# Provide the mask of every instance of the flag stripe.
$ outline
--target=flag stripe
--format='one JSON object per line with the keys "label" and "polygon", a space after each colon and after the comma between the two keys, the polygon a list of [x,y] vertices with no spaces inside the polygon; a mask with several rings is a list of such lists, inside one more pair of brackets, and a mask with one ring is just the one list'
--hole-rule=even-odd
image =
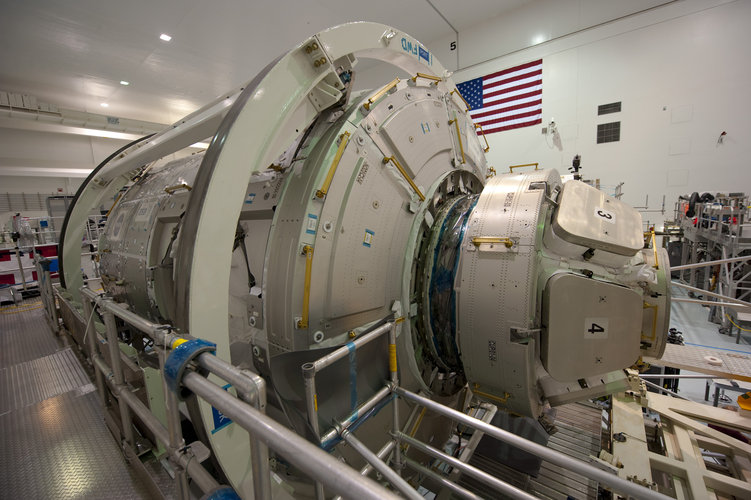
{"label": "flag stripe", "polygon": [[502,96],[508,96],[512,92],[521,91],[527,89],[531,89],[534,87],[540,87],[541,91],[541,82],[537,80],[532,81],[520,84],[513,87],[507,87],[507,88],[495,91],[491,91],[487,93],[483,93],[483,100],[487,102],[487,101],[492,100],[493,97]]}
{"label": "flag stripe", "polygon": [[529,73],[522,73],[510,78],[499,80],[489,80],[483,79],[484,90],[502,88],[513,85],[510,85],[515,82],[519,82],[523,80],[528,81],[540,81],[542,76],[542,70],[541,68],[536,71]]}
{"label": "flag stripe", "polygon": [[530,126],[535,125],[543,123],[542,122],[541,116],[537,118],[530,121],[526,119],[522,119],[517,122],[512,121],[511,123],[507,121],[502,124],[492,125],[485,127],[481,130],[483,131],[482,135],[497,132]]}
{"label": "flag stripe", "polygon": [[542,59],[534,61],[528,63],[511,68],[487,75],[485,78],[492,78],[501,76],[518,71],[530,68],[535,66],[542,65]]}
{"label": "flag stripe", "polygon": [[532,98],[536,98],[541,96],[541,85],[538,85],[532,92],[528,92],[518,91],[513,92],[511,96],[505,98],[488,100],[488,101],[492,102],[492,106],[485,106],[479,109],[494,109],[498,106],[509,102],[522,100]]}
{"label": "flag stripe", "polygon": [[481,108],[481,110],[489,110],[483,112],[474,114],[470,112],[473,119],[476,120],[490,116],[526,108],[535,107],[541,109],[542,98],[523,102],[512,106],[504,107],[492,107],[495,109],[485,108]]}

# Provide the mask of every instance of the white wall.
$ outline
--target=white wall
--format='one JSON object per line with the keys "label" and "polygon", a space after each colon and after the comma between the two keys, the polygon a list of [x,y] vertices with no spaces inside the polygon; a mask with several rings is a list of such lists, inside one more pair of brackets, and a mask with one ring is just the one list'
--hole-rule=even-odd
{"label": "white wall", "polygon": [[[85,171],[91,170],[113,152],[129,141],[77,135],[8,128],[0,128],[0,193],[39,193],[74,194],[86,175]],[[61,174],[52,173],[49,169],[61,169]],[[71,170],[80,172],[70,173]]]}
{"label": "white wall", "polygon": [[[751,191],[751,173],[747,165],[751,154],[751,142],[745,136],[751,105],[751,65],[747,50],[751,45],[751,2],[747,0],[727,1],[683,0],[558,38],[457,72],[453,77],[457,83],[538,58],[543,58],[543,125],[489,135],[491,164],[501,171],[514,164],[536,162],[565,171],[575,154],[582,154],[583,174],[588,178],[600,178],[605,186],[624,182],[624,201],[642,207],[648,194],[650,209],[659,209],[665,193],[668,220],[678,195],[695,191]],[[494,20],[494,27],[484,27],[475,53],[480,61],[486,54],[478,48],[507,45],[507,32],[528,33],[537,20],[526,14]],[[596,124],[621,120],[621,142],[596,145]],[[597,117],[597,105],[622,100],[623,112]],[[554,117],[560,133],[560,148],[540,131]],[[643,218],[659,224],[663,217],[658,213],[645,213]],[[723,145],[716,144],[722,131],[728,132]],[[470,37],[460,32],[465,52]]]}

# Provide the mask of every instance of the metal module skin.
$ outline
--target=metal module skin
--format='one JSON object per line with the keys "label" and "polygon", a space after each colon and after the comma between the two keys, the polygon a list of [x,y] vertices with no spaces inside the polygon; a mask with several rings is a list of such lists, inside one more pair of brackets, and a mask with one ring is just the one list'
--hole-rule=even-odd
{"label": "metal module skin", "polygon": [[[463,388],[502,409],[539,419],[552,406],[625,389],[624,370],[644,355],[659,357],[664,349],[670,309],[668,259],[664,250],[643,249],[642,218],[633,208],[576,180],[563,184],[555,170],[493,175],[486,162],[487,143],[479,137],[448,71],[417,41],[393,28],[371,23],[352,23],[318,33],[275,61],[240,90],[226,95],[160,134],[130,146],[94,172],[78,193],[62,241],[64,286],[75,297],[82,282],[77,265],[81,220],[95,207],[135,179],[113,208],[98,250],[105,291],[139,315],[217,344],[216,356],[263,376],[279,397],[269,403],[283,423],[325,447],[325,430],[382,390],[388,375],[385,345],[376,344],[334,367],[319,383],[313,415],[306,406],[301,367],[395,319],[400,386],[455,403]],[[218,427],[212,406],[202,402],[200,410],[209,443],[227,477],[242,496],[253,494],[245,431],[234,424]],[[377,58],[416,76],[371,92],[350,93],[357,57]],[[207,151],[166,163],[157,160],[208,136],[214,137]],[[448,433],[448,420],[425,426],[437,436]],[[374,447],[389,440],[386,434],[366,439]],[[147,352],[140,352],[138,361],[147,364]]]}

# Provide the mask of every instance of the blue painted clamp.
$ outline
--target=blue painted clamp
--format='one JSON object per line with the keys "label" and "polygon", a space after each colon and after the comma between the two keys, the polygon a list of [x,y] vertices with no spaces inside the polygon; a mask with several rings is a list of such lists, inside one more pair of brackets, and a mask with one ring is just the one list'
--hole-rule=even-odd
{"label": "blue painted clamp", "polygon": [[241,500],[235,490],[229,486],[221,486],[216,489],[208,493],[201,498],[201,500]]}
{"label": "blue painted clamp", "polygon": [[182,397],[179,391],[187,364],[199,355],[205,352],[216,352],[216,344],[200,339],[194,339],[183,343],[173,349],[165,363],[164,370],[164,375],[168,388]]}

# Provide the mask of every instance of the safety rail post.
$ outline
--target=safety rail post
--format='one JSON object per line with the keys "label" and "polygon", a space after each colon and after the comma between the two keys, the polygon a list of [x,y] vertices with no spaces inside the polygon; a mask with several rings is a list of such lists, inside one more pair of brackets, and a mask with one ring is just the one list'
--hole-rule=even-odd
{"label": "safety rail post", "polygon": [[[106,337],[114,381],[114,384],[124,390],[128,390],[125,380],[120,355],[119,342],[117,332],[117,328],[113,314],[106,310],[102,313],[106,330]],[[128,405],[118,402],[123,437],[127,445],[136,451],[136,444],[132,418]]]}
{"label": "safety rail post", "polygon": [[[99,356],[98,347],[98,335],[96,331],[96,327],[93,320],[94,310],[94,304],[92,300],[89,296],[82,296],[82,304],[85,324],[84,327],[84,340],[88,349],[90,358],[94,360]],[[99,396],[100,402],[103,408],[106,408],[106,397],[103,373],[95,369],[95,382]]]}
{"label": "safety rail post", "polygon": [[400,498],[374,481],[364,477],[351,468],[320,448],[226,391],[197,373],[187,370],[182,379],[182,384],[230,418],[239,426],[256,435],[270,448],[274,450],[314,480],[336,493],[360,500],[374,500],[385,499],[396,500]]}

